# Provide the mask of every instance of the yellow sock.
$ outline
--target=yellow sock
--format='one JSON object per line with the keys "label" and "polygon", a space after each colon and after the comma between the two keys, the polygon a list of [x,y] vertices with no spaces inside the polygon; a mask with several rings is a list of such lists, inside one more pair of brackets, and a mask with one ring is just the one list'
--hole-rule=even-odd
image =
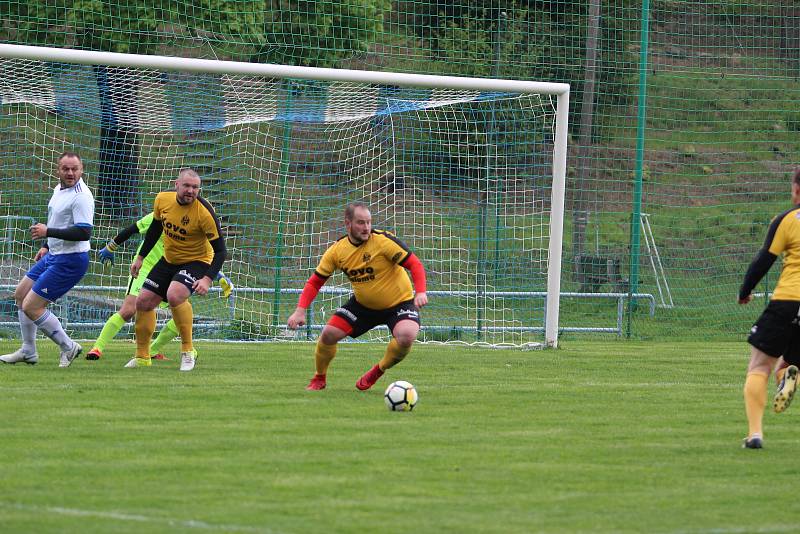
{"label": "yellow sock", "polygon": [[336,354],[337,348],[337,344],[329,345],[325,344],[320,340],[318,340],[315,351],[315,364],[316,374],[325,375],[330,364]]}
{"label": "yellow sock", "polygon": [[193,309],[189,301],[187,300],[177,306],[171,307],[172,315],[181,338],[181,352],[193,351],[192,335],[193,319]]}
{"label": "yellow sock", "polygon": [[149,311],[138,311],[136,314],[135,326],[136,348],[136,356],[140,358],[150,358],[149,350],[151,339],[156,327],[156,310]]}
{"label": "yellow sock", "polygon": [[404,359],[411,349],[411,347],[401,347],[393,336],[387,347],[383,357],[379,363],[379,368],[384,371],[392,367]]}
{"label": "yellow sock", "polygon": [[766,404],[768,377],[767,373],[757,372],[750,372],[747,375],[744,387],[744,397],[749,429],[748,437],[754,434],[762,434],[762,420],[764,411]]}

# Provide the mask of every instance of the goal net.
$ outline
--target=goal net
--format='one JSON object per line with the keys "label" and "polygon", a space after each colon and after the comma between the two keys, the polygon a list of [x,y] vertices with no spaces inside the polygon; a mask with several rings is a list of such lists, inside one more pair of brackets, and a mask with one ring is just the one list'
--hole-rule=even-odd
{"label": "goal net", "polygon": [[[0,244],[2,251],[0,330],[4,336],[18,337],[12,288],[29,267],[38,244],[29,239],[28,226],[46,219],[47,203],[56,181],[54,167],[58,153],[72,149],[84,158],[85,176],[97,202],[93,247],[96,252],[120,230],[151,211],[154,194],[172,188],[180,167],[193,167],[203,178],[203,193],[222,220],[229,256],[222,269],[236,286],[231,296],[223,299],[217,286],[207,297],[193,297],[197,338],[240,340],[314,339],[333,311],[352,294],[348,281],[340,272],[331,278],[309,310],[309,325],[299,332],[287,333],[285,325],[304,284],[326,247],[344,234],[343,210],[347,202],[364,201],[371,207],[374,227],[393,232],[415,252],[427,269],[430,304],[423,311],[420,341],[521,346],[556,343],[568,85],[231,63],[0,45],[0,136],[4,148],[0,170]],[[128,268],[139,241],[137,236],[119,249],[114,266],[102,266],[94,257],[86,278],[53,308],[68,329],[84,339],[94,337],[125,296]],[[363,339],[386,339],[389,331],[377,329]]]}

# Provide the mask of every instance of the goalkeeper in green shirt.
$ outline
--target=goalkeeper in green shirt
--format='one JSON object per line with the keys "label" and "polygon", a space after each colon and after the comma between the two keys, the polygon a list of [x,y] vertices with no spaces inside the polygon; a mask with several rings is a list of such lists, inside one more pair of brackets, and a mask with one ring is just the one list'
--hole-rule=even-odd
{"label": "goalkeeper in green shirt", "polygon": [[[164,251],[162,238],[160,238],[152,250],[144,260],[139,275],[135,278],[129,277],[128,287],[126,296],[120,309],[107,320],[98,338],[86,356],[87,360],[99,360],[108,341],[114,338],[124,325],[134,317],[136,310],[136,299],[150,271],[163,255]],[[98,253],[101,263],[106,264],[114,264],[114,254],[121,245],[135,234],[145,234],[153,221],[153,213],[150,213],[132,225],[122,230]],[[178,330],[172,318],[161,330],[150,348],[153,359],[166,359],[161,352],[162,347],[178,335]],[[222,292],[222,296],[226,298],[230,296],[234,288],[230,279],[220,272],[216,278],[220,285]]]}

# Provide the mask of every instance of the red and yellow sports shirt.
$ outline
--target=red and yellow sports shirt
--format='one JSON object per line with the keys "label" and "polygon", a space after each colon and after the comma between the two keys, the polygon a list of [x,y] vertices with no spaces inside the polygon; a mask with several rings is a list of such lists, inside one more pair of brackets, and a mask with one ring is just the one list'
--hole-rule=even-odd
{"label": "red and yellow sports shirt", "polygon": [[315,271],[320,277],[327,279],[337,270],[341,270],[352,284],[356,300],[365,307],[377,310],[388,309],[413,298],[412,286],[409,277],[404,268],[400,265],[411,253],[406,245],[389,232],[373,229],[370,238],[359,245],[355,245],[345,236],[339,239],[325,251]]}

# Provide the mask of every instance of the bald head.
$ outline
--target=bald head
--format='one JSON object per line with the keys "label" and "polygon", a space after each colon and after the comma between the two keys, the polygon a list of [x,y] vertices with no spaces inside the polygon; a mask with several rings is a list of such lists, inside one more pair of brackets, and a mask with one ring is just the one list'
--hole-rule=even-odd
{"label": "bald head", "polygon": [[179,175],[175,185],[177,196],[177,200],[179,204],[186,205],[190,204],[195,201],[199,194],[201,185],[201,180],[197,172],[189,168],[184,168],[179,171]]}

